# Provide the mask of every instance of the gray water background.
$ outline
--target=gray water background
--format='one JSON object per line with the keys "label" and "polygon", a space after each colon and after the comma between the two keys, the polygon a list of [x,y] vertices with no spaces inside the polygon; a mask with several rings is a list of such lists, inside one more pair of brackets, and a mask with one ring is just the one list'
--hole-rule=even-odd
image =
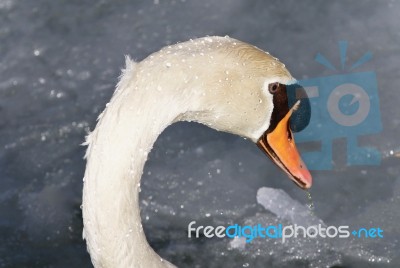
{"label": "gray water background", "polygon": [[[90,259],[81,236],[82,224],[80,207],[85,148],[81,146],[87,131],[94,129],[96,118],[110,99],[126,54],[139,61],[165,45],[207,35],[227,35],[254,44],[282,60],[297,79],[329,75],[331,71],[313,61],[316,53],[322,53],[336,65],[340,65],[337,42],[341,40],[349,41],[348,62],[353,62],[370,50],[375,58],[358,70],[376,71],[378,83],[383,130],[380,134],[360,138],[364,144],[374,146],[385,154],[399,148],[400,101],[399,92],[400,29],[399,25],[400,1],[227,1],[156,1],[0,0],[0,267],[91,267]],[[356,227],[379,227],[385,230],[385,238],[338,241],[299,239],[286,244],[273,240],[255,240],[243,248],[227,239],[188,239],[186,231],[188,222],[195,220],[200,224],[256,224],[261,222],[291,224],[284,215],[280,217],[256,203],[257,190],[265,186],[284,190],[275,192],[284,204],[295,202],[305,205],[309,202],[304,192],[293,185],[250,141],[231,135],[218,132],[194,123],[178,123],[168,128],[157,141],[146,165],[142,183],[141,202],[143,223],[148,240],[158,253],[179,267],[399,267],[400,177],[399,158],[386,156],[379,167],[346,167],[344,159],[346,148],[345,138],[334,142],[335,170],[313,172],[314,184],[311,193],[315,208],[314,215],[328,225],[350,225]]]}

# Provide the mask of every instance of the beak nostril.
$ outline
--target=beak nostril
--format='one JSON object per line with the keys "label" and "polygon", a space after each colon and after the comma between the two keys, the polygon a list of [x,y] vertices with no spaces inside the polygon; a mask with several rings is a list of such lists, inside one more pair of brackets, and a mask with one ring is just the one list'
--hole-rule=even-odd
{"label": "beak nostril", "polygon": [[287,132],[288,141],[291,141],[292,139],[292,135],[290,131]]}

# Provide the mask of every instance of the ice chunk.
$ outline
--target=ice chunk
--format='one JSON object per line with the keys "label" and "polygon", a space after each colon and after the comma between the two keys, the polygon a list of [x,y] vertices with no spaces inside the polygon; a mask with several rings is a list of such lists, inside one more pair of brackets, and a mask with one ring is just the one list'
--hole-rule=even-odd
{"label": "ice chunk", "polygon": [[246,238],[244,237],[234,237],[230,242],[229,244],[231,248],[240,249],[245,249],[246,242]]}
{"label": "ice chunk", "polygon": [[257,202],[264,207],[264,208],[278,216],[279,218],[287,220],[294,224],[296,224],[304,226],[308,226],[321,224],[325,225],[322,220],[317,217],[311,213],[310,209],[293,199],[284,191],[280,189],[269,188],[267,187],[263,187],[258,190],[257,195]]}

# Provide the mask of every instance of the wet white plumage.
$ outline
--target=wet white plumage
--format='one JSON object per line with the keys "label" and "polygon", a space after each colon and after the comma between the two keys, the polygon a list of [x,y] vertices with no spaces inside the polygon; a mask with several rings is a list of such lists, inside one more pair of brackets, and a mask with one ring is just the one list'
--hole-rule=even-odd
{"label": "wet white plumage", "polygon": [[206,37],[167,47],[151,55],[140,63],[136,63],[127,58],[126,67],[112,99],[99,119],[96,129],[87,137],[88,150],[83,193],[83,206],[84,234],[94,267],[169,267],[173,265],[160,258],[148,244],[142,228],[138,200],[141,176],[147,156],[160,133],[171,123],[183,120],[200,122],[218,130],[233,133],[250,139],[255,142],[268,127],[273,106],[272,97],[266,88],[270,82],[290,83],[294,80],[283,64],[270,55],[252,46],[228,37]]}

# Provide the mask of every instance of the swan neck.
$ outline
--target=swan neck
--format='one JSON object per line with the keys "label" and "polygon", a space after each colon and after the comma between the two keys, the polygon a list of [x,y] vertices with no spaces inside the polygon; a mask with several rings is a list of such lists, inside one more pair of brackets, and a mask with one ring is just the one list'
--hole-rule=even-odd
{"label": "swan neck", "polygon": [[[144,90],[137,90],[128,87],[117,90],[94,131],[88,137],[87,165],[85,175],[83,194],[83,207],[84,233],[94,267],[170,267],[169,263],[161,259],[149,245],[144,234],[141,222],[139,203],[140,182],[147,156],[160,133],[178,117],[181,111],[177,109],[171,109],[170,100],[162,106],[163,98],[158,99],[156,103]],[[177,104],[171,107],[184,107]]]}

